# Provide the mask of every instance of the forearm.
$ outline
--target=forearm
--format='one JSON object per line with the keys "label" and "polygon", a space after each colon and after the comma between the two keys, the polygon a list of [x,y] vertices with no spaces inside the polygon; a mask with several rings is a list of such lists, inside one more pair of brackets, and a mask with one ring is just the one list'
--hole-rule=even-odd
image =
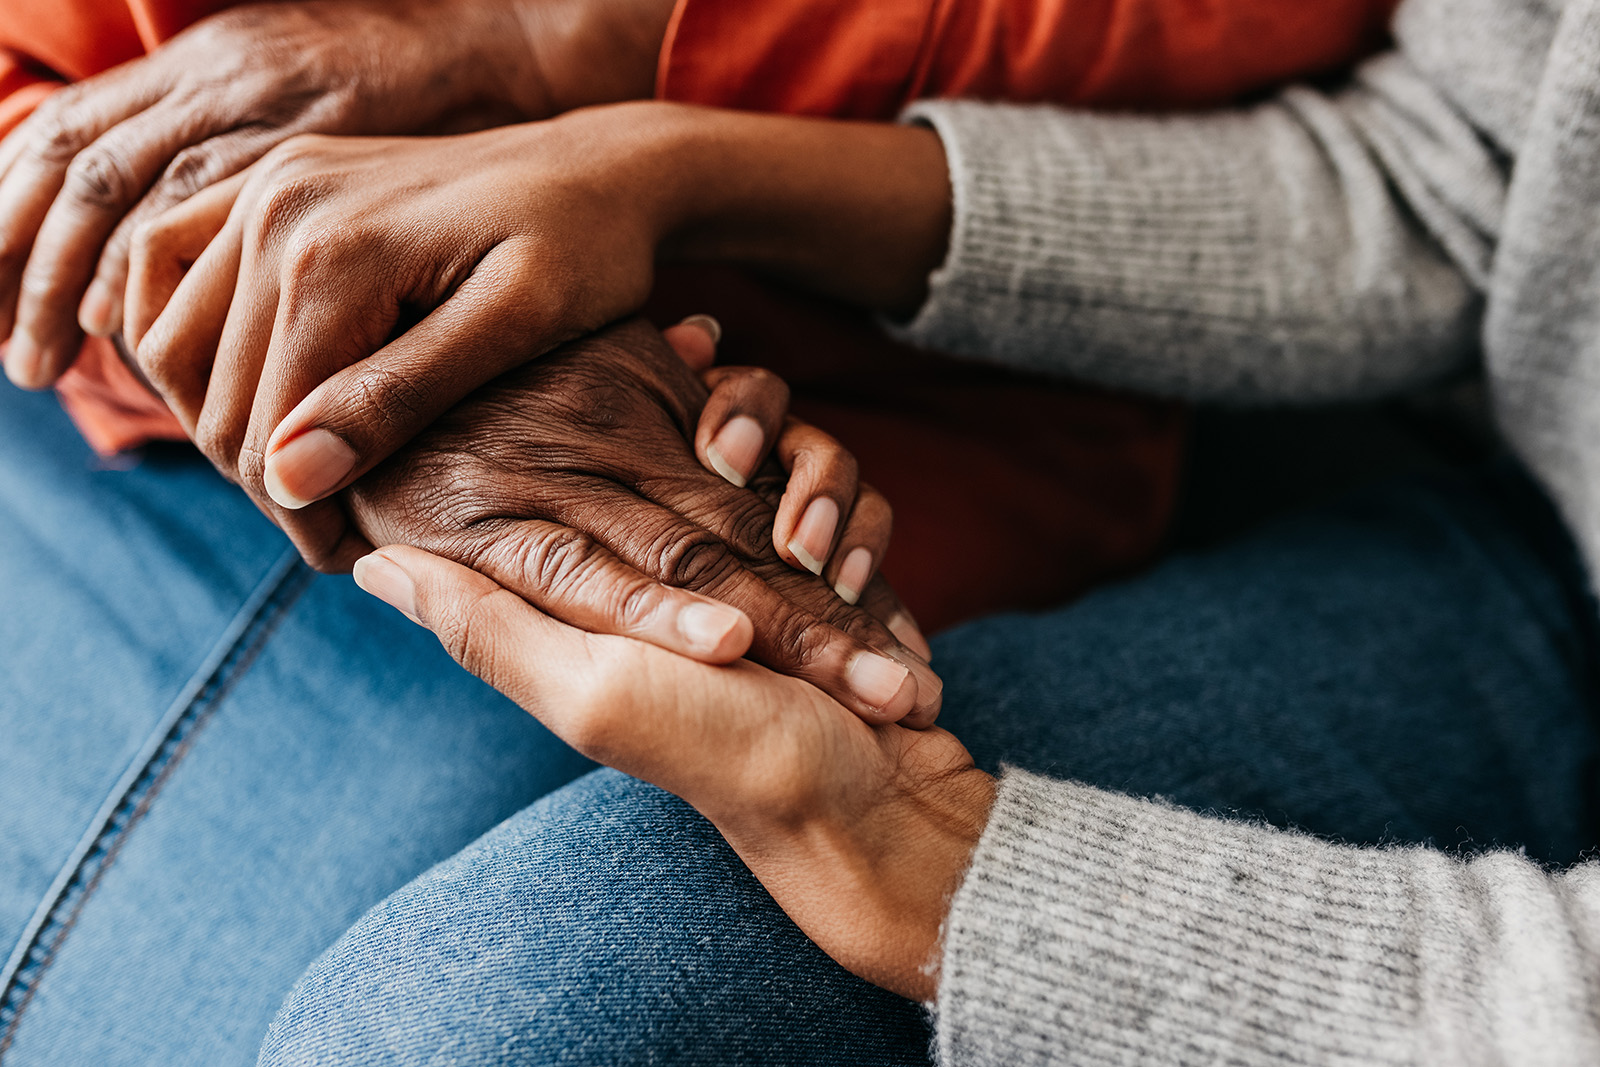
{"label": "forearm", "polygon": [[951,103],[924,104],[914,113],[938,126],[951,162],[956,209],[949,256],[931,283],[930,299],[902,336],[912,343],[1125,388],[1195,399],[1240,403],[1372,398],[1423,386],[1465,369],[1473,358],[1505,179],[1493,150],[1403,58],[1393,55],[1373,62],[1349,88],[1333,94],[1298,88],[1250,109],[1162,119]]}
{"label": "forearm", "polygon": [[884,124],[768,116],[694,108],[664,108],[660,134],[667,169],[673,176],[661,231],[661,258],[682,261],[715,261],[757,269],[830,297],[889,314],[910,314],[924,300],[928,277],[943,259],[950,227],[951,197],[943,150],[938,136],[928,129]]}
{"label": "forearm", "polygon": [[1386,395],[1436,381],[1462,369],[1472,360],[1505,178],[1494,153],[1423,78],[1394,56],[1375,62],[1351,88],[1333,96],[1300,88],[1252,109],[1161,119],[947,102],[919,106],[934,130],[681,109],[660,125],[671,188],[661,246],[664,258],[710,259],[759,268],[824,294],[911,321],[904,336],[927,347],[1144,391],[1223,401],[1325,400]]}
{"label": "forearm", "polygon": [[1495,853],[1465,862],[1432,850],[1352,848],[1258,825],[1205,817],[1166,805],[1014,772],[1006,780],[948,922],[939,1016],[942,1062],[966,1065],[1032,1063],[1069,1049],[1084,1063],[1139,1061],[1186,1045],[1220,1061],[1258,1063],[1294,1060],[1396,1064],[1592,1062],[1600,1055],[1600,960],[1593,949],[1600,931],[1600,868],[1591,863],[1554,875],[1514,853]]}

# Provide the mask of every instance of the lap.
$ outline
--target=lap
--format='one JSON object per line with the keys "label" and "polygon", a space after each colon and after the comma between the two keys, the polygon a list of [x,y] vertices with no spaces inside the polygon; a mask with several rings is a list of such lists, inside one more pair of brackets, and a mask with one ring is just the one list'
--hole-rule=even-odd
{"label": "lap", "polygon": [[241,495],[186,450],[155,451],[132,471],[99,468],[50,398],[0,391],[0,580],[6,610],[0,617],[0,941],[9,957],[0,979],[0,1047],[7,1063],[250,1063],[276,1006],[307,964],[371,904],[536,798],[588,767],[518,709],[450,663],[432,638],[339,578],[316,576],[297,561],[280,535]]}
{"label": "lap", "polygon": [[[1218,552],[1173,560],[1150,574],[1048,615],[987,619],[935,639],[936,661],[946,681],[944,721],[987,767],[1010,763],[1118,790],[1166,796],[1194,808],[1261,817],[1357,842],[1410,841],[1440,845],[1519,844],[1550,860],[1568,860],[1594,839],[1591,609],[1543,502],[1513,479],[1497,475],[1397,485],[1282,524]],[[705,822],[678,800],[611,772],[599,772],[542,801],[370,913],[313,969],[279,1015],[262,1064],[426,1062],[427,1050],[449,1047],[461,1063],[495,1063],[496,1048],[516,1048],[516,1062],[926,1063],[927,1033],[918,1008],[852,979],[803,938]]]}
{"label": "lap", "polygon": [[1067,609],[1041,616],[996,618],[950,633],[939,647],[949,726],[990,769],[1005,763],[1134,794],[1163,795],[1185,806],[1247,815],[1356,843],[1403,841],[1447,848],[1511,846],[1551,862],[1570,863],[1600,835],[1593,789],[1600,747],[1595,710],[1595,613],[1574,554],[1546,501],[1513,470],[1405,479],[1278,523],[1222,550],[1174,559],[1140,580],[1099,591]]}

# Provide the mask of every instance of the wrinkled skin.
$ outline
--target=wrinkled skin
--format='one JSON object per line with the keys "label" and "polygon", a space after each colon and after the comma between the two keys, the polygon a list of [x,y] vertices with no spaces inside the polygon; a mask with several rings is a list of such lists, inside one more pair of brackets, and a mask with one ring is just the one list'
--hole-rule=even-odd
{"label": "wrinkled skin", "polygon": [[[844,602],[822,578],[789,566],[773,547],[773,524],[784,478],[776,464],[765,467],[749,489],[739,489],[700,465],[691,443],[707,390],[652,327],[634,319],[571,345],[503,376],[442,417],[433,427],[346,492],[343,503],[370,544],[411,544],[478,570],[558,619],[588,630],[646,638],[659,613],[672,610],[663,590],[691,590],[742,610],[755,625],[750,659],[816,685],[869,722],[927,726],[938,712],[940,684],[922,659],[900,646],[883,622],[903,610],[881,577],[869,586],[859,607]],[[857,657],[883,649],[910,672],[890,701],[864,700],[852,669]]]}
{"label": "wrinkled skin", "polygon": [[75,360],[84,330],[107,336],[119,329],[130,241],[137,228],[164,210],[243,169],[297,133],[446,133],[542,118],[585,104],[649,95],[670,0],[313,0],[240,6],[201,20],[151,54],[57,92],[0,145],[0,337],[13,340],[5,369],[17,384],[40,389],[52,383]]}

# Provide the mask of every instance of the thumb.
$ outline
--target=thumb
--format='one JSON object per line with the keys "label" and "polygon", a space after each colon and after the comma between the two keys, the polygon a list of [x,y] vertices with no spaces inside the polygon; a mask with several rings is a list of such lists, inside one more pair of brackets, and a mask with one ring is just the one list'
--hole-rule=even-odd
{"label": "thumb", "polygon": [[391,545],[358,560],[353,569],[354,580],[365,591],[401,611],[413,621],[431,630],[458,663],[541,718],[540,710],[582,697],[578,684],[591,656],[583,633],[553,619],[481,573],[416,548]]}
{"label": "thumb", "polygon": [[[455,661],[525,708],[557,736],[588,757],[671,788],[670,774],[660,775],[663,755],[670,761],[683,732],[676,728],[681,684],[691,673],[715,670],[627,638],[591,635],[555,620],[480,573],[413,547],[391,546],[358,560],[353,573],[358,585],[434,632]],[[640,714],[649,707],[666,714]]]}

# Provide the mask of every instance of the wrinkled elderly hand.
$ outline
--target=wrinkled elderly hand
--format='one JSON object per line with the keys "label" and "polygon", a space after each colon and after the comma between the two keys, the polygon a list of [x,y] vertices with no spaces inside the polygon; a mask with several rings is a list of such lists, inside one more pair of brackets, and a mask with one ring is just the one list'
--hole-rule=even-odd
{"label": "wrinkled elderly hand", "polygon": [[0,338],[12,337],[5,370],[17,384],[40,389],[52,383],[76,357],[83,333],[108,334],[119,329],[129,241],[140,223],[247,166],[283,140],[304,132],[361,134],[445,132],[537,118],[586,104],[649,95],[671,0],[312,0],[237,7],[201,21],[148,56],[59,91],[0,145]]}
{"label": "wrinkled elderly hand", "polygon": [[715,668],[634,641],[585,633],[561,624],[483,575],[410,547],[389,547],[358,564],[357,581],[432,629],[456,660],[514,699],[579,752],[681,795],[713,823],[790,917],[813,941],[849,971],[910,998],[931,999],[936,988],[941,927],[993,806],[995,784],[954,736],[942,729],[909,730],[899,725],[864,723],[815,688],[747,663]]}
{"label": "wrinkled elderly hand", "polygon": [[938,713],[941,685],[922,658],[903,647],[883,622],[904,612],[881,577],[864,589],[859,607],[848,604],[821,578],[788,565],[774,550],[773,520],[784,478],[770,465],[744,489],[730,484],[698,462],[691,441],[707,391],[654,329],[636,319],[570,345],[502,377],[451,411],[405,449],[346,491],[343,500],[368,542],[412,544],[478,569],[556,618],[591,632],[631,636],[701,659],[726,659],[738,643],[737,615],[709,603],[737,607],[754,625],[749,658],[819,687],[867,721],[927,726]]}

